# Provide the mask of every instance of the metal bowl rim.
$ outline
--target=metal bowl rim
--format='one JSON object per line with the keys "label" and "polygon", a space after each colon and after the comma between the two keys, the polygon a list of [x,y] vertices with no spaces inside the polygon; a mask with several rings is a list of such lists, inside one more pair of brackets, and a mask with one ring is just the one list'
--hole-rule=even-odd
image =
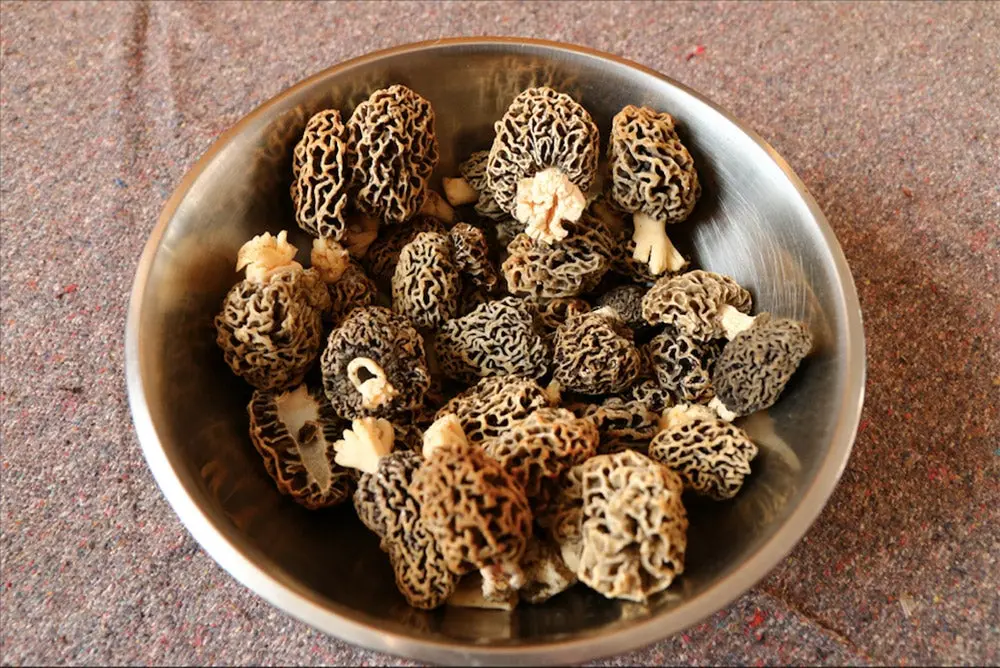
{"label": "metal bowl rim", "polygon": [[[694,625],[732,602],[768,574],[799,542],[825,506],[846,466],[860,420],[866,373],[864,333],[858,297],[848,263],[830,225],[805,186],[776,151],[753,130],[697,92],[656,71],[629,60],[587,47],[539,39],[500,37],[435,39],[375,51],[340,63],[308,77],[265,102],[224,132],[184,177],[164,207],[142,253],[130,297],[125,335],[125,368],[128,399],[140,447],[156,481],[182,523],[207,553],[239,582],[286,613],[325,633],[367,648],[419,660],[474,663],[509,662],[527,663],[580,662],[629,651],[653,643]],[[471,643],[445,642],[394,633],[328,610],[263,569],[228,539],[196,503],[172,465],[153,424],[141,375],[139,324],[143,298],[157,250],[170,220],[195,180],[235,136],[285,98],[336,72],[392,55],[469,45],[478,46],[527,46],[541,53],[567,52],[621,65],[662,81],[713,109],[752,139],[776,163],[808,207],[834,262],[846,330],[846,372],[841,411],[828,451],[807,491],[781,527],[736,569],[688,602],[623,628],[581,638],[515,646],[479,646]]]}

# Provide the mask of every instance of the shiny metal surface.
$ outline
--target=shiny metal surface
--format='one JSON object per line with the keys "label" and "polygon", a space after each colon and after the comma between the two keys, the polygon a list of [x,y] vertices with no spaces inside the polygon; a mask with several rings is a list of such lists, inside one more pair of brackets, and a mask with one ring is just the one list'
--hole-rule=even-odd
{"label": "shiny metal surface", "polygon": [[[274,605],[317,628],[354,643],[421,660],[461,664],[578,662],[639,647],[692,625],[730,602],[760,579],[790,551],[822,509],[846,464],[857,428],[864,388],[864,338],[855,287],[839,245],[817,206],[782,159],[757,136],[692,91],[636,64],[580,48],[525,39],[439,40],[375,53],[326,70],[269,101],[224,134],[178,186],[147,243],[135,280],[127,326],[126,361],[129,398],[139,439],[150,467],[163,492],[193,536],[234,577]],[[687,571],[673,587],[647,606],[609,601],[580,586],[541,606],[524,606],[513,612],[442,609],[429,613],[409,609],[395,590],[391,571],[374,538],[345,508],[309,513],[276,492],[247,436],[248,387],[230,373],[214,343],[213,317],[237,276],[232,270],[238,246],[262,230],[295,229],[288,193],[291,148],[311,113],[332,105],[347,113],[374,88],[402,82],[428,98],[436,108],[442,155],[436,178],[453,173],[458,159],[489,144],[493,122],[519,90],[541,83],[573,94],[593,113],[605,139],[612,115],[626,103],[645,104],[674,114],[699,169],[705,192],[689,223],[671,227],[671,238],[702,267],[731,275],[752,291],[758,309],[808,320],[818,340],[818,352],[806,362],[770,414],[753,416],[744,424],[762,447],[751,480],[733,503],[692,505]]]}

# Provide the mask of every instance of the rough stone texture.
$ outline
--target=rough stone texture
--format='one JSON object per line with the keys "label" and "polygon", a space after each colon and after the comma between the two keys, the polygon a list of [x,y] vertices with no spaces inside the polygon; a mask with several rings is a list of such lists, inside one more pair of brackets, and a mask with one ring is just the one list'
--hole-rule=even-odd
{"label": "rough stone texture", "polygon": [[125,305],[142,245],[171,189],[224,129],[286,86],[338,61],[393,44],[452,35],[528,35],[580,43],[631,58],[698,89],[762,134],[796,170],[829,218],[851,264],[861,297],[869,346],[866,406],[854,453],[832,499],[802,543],[757,587],[706,621],[655,646],[599,663],[606,665],[698,663],[927,663],[995,664],[1000,662],[1000,426],[1000,228],[1000,137],[995,63],[1000,62],[1000,5],[993,3],[751,3],[673,4],[658,15],[649,3],[516,4],[80,3],[2,4],[0,103],[0,237],[2,333],[0,484],[0,661],[4,664],[398,664],[402,661],[336,642],[279,612],[241,587],[197,547],[167,505],[146,468],[131,427],[122,378]]}

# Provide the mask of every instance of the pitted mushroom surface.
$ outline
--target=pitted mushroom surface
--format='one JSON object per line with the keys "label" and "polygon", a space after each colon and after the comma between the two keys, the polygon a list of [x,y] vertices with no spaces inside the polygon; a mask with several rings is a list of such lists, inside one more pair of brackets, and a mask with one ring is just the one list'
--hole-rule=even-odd
{"label": "pitted mushroom surface", "polygon": [[631,332],[612,310],[603,309],[571,318],[555,333],[553,378],[564,388],[584,394],[603,394],[624,391],[638,378],[644,362],[631,337]]}
{"label": "pitted mushroom surface", "polygon": [[675,328],[695,341],[707,341],[729,335],[744,328],[752,305],[751,294],[728,276],[701,270],[695,270],[672,277],[660,279],[646,294],[642,302],[643,317],[651,324],[664,324]]}
{"label": "pitted mushroom surface", "polygon": [[348,132],[337,110],[325,110],[316,114],[308,121],[302,137],[295,147],[293,155],[293,180],[290,191],[295,211],[296,221],[303,230],[316,237],[338,241],[346,234],[351,177]]}
{"label": "pitted mushroom surface", "polygon": [[646,350],[659,386],[682,401],[707,404],[715,395],[711,380],[711,373],[722,346],[716,340],[705,342],[694,339],[684,331],[668,327],[647,344]]}
{"label": "pitted mushroom surface", "polygon": [[538,408],[549,406],[552,402],[550,395],[533,380],[517,376],[496,376],[483,378],[475,385],[454,397],[438,412],[438,416],[448,413],[456,415],[461,422],[464,431],[471,443],[477,443],[500,436],[515,423],[525,418]]}
{"label": "pitted mushroom surface", "polygon": [[425,232],[419,234],[402,249],[392,280],[393,311],[405,316],[417,327],[427,329],[436,329],[456,314],[461,286],[461,279],[454,261],[451,243],[448,236],[431,232]]}

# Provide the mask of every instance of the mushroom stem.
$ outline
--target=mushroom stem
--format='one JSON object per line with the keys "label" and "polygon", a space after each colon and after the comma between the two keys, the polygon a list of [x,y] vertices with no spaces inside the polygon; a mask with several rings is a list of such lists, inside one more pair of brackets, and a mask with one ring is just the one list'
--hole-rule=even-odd
{"label": "mushroom stem", "polygon": [[746,315],[737,309],[729,304],[725,304],[718,310],[718,316],[727,338],[731,340],[739,333],[751,327],[755,321],[757,317]]}
{"label": "mushroom stem", "polygon": [[722,401],[717,397],[715,397],[709,402],[708,407],[714,410],[719,416],[719,417],[728,422],[731,422],[740,416],[728,409]]}
{"label": "mushroom stem", "polygon": [[482,592],[485,600],[495,600],[506,596],[524,586],[526,578],[518,563],[514,562],[502,562],[480,569],[480,574],[482,578]]}
{"label": "mushroom stem", "polygon": [[455,178],[443,177],[442,184],[446,200],[453,206],[460,206],[469,204],[478,201],[479,195],[477,191],[463,178],[459,177]]}
{"label": "mushroom stem", "polygon": [[437,448],[447,446],[459,446],[467,445],[468,441],[458,417],[452,413],[448,413],[436,419],[427,429],[424,434],[422,452],[425,459],[429,459]]}
{"label": "mushroom stem", "polygon": [[246,270],[246,280],[261,283],[267,282],[270,277],[278,273],[289,270],[302,269],[301,265],[293,259],[297,253],[297,248],[287,241],[287,231],[282,231],[275,237],[267,232],[254,237],[239,249],[237,258],[236,271]]}
{"label": "mushroom stem", "polygon": [[338,242],[331,239],[318,238],[313,240],[311,255],[311,264],[319,273],[325,284],[331,285],[337,282],[348,268],[350,255]]}
{"label": "mushroom stem", "polygon": [[420,209],[421,214],[429,215],[449,224],[454,222],[455,218],[455,214],[454,210],[444,198],[434,190],[428,190],[423,204]]}
{"label": "mushroom stem", "polygon": [[[367,408],[377,408],[397,396],[398,392],[388,380],[383,370],[374,360],[364,357],[359,357],[352,360],[347,367],[348,377],[355,388],[362,396],[362,407]],[[363,369],[369,377],[363,380],[360,373]]]}
{"label": "mushroom stem", "polygon": [[581,540],[564,542],[560,546],[560,554],[567,568],[575,574],[579,572],[583,546]]}
{"label": "mushroom stem", "polygon": [[380,459],[391,453],[394,442],[394,431],[392,425],[388,420],[368,417],[352,421],[352,428],[343,431],[343,439],[334,443],[335,461],[340,466],[357,469],[365,473],[376,473]]}
{"label": "mushroom stem", "polygon": [[660,431],[673,430],[678,428],[682,425],[700,419],[704,419],[714,417],[713,410],[700,405],[683,403],[674,406],[664,411],[659,421],[658,426]]}
{"label": "mushroom stem", "polygon": [[636,212],[633,217],[634,228],[633,239],[635,246],[633,254],[634,259],[640,262],[648,263],[652,275],[659,275],[665,271],[676,272],[681,270],[687,263],[666,234],[664,222],[651,217],[641,212]]}
{"label": "mushroom stem", "polygon": [[586,195],[559,168],[549,168],[519,182],[517,188],[515,218],[526,225],[525,232],[529,237],[549,243],[564,239],[569,232],[561,224],[563,220],[578,221],[587,205]]}

